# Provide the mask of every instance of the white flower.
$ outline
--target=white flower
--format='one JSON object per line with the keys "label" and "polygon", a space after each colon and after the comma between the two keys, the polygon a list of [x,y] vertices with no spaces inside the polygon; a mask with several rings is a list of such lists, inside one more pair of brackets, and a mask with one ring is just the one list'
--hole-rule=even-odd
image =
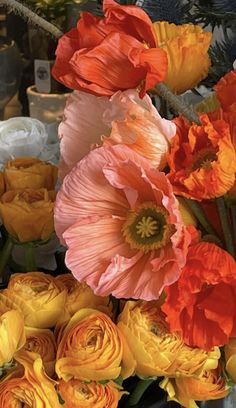
{"label": "white flower", "polygon": [[48,136],[44,124],[36,119],[25,117],[16,117],[4,121],[0,121],[0,169],[2,169],[6,161],[22,156],[38,157],[42,160],[48,161],[53,160],[53,156],[56,154],[57,146],[47,144]]}

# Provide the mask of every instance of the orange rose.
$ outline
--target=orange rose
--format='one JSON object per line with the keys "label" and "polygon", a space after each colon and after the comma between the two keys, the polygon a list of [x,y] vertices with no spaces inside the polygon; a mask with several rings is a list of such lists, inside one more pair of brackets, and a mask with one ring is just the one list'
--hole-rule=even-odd
{"label": "orange rose", "polygon": [[49,192],[45,189],[33,190],[27,189],[23,191],[9,191],[3,194],[0,200],[0,214],[4,225],[9,234],[20,242],[24,242],[48,239],[54,231],[53,210],[54,210],[55,192]]}
{"label": "orange rose", "polygon": [[168,400],[172,400],[178,402],[182,406],[186,408],[198,408],[198,406],[195,402],[195,400],[201,401],[210,400],[214,400],[223,398],[228,395],[230,389],[227,385],[225,380],[219,373],[219,369],[208,371],[203,372],[200,378],[188,377],[179,377],[174,379],[166,378],[160,383],[160,387],[167,391],[168,395]]}
{"label": "orange rose", "polygon": [[71,380],[67,382],[61,380],[59,383],[59,391],[61,396],[64,401],[63,408],[116,408],[121,397],[125,392],[122,392],[120,387],[116,384],[114,382],[110,381],[104,385],[95,382],[85,383],[78,380]]}
{"label": "orange rose", "polygon": [[211,32],[204,32],[200,26],[191,24],[176,25],[165,21],[155,22],[153,26],[159,46],[166,52],[168,59],[168,68],[167,75],[164,81],[174,93],[180,94],[194,87],[203,79],[208,75],[208,71],[211,64],[208,52],[212,36]]}
{"label": "orange rose", "polygon": [[200,116],[202,126],[192,125],[182,117],[178,117],[175,121],[177,128],[176,134],[172,141],[170,152],[167,156],[168,163],[170,167],[170,172],[167,177],[168,177],[176,194],[189,198],[199,200],[215,198],[225,194],[233,185],[235,180],[236,164],[236,155],[234,147],[231,140],[231,136],[228,124],[223,120],[219,120],[211,121],[208,115],[205,114]]}
{"label": "orange rose", "polygon": [[73,378],[83,381],[97,381],[115,379],[121,375],[126,378],[133,374],[134,362],[127,347],[122,335],[117,327],[107,315],[99,311],[91,309],[82,309],[73,316],[65,328],[60,342],[58,346],[57,356],[56,371],[59,378],[68,381]]}
{"label": "orange rose", "polygon": [[196,375],[200,375],[203,370],[217,367],[218,361],[220,354],[219,349],[215,348],[209,353],[201,349],[188,347],[177,333],[171,333],[165,320],[165,316],[156,301],[149,302],[141,301],[128,301],[119,317],[118,327],[125,337],[136,362],[136,373],[142,377],[169,375],[168,376],[182,375],[187,376]]}
{"label": "orange rose", "polygon": [[45,188],[48,190],[54,190],[57,179],[57,167],[51,164],[32,157],[19,157],[16,159],[8,161],[5,167],[4,174],[6,185],[6,190],[27,189],[25,188],[36,189]]}
{"label": "orange rose", "polygon": [[22,406],[30,408],[36,407],[61,408],[56,390],[54,389],[55,382],[47,377],[43,369],[43,365],[42,360],[38,354],[26,351],[20,351],[15,357],[16,361],[22,365],[25,371],[22,376],[22,370],[14,371],[3,379],[0,381],[0,408],[11,408],[22,407]]}
{"label": "orange rose", "polygon": [[226,371],[228,372],[234,383],[236,383],[236,337],[232,338],[230,338],[229,343],[224,347],[224,351],[226,362]]}
{"label": "orange rose", "polygon": [[27,273],[20,273],[14,274],[11,278],[7,289],[0,294],[0,299],[6,304],[12,302],[22,313],[25,319],[25,325],[28,326],[38,328],[51,328],[56,324],[60,316],[63,311],[66,299],[66,290],[63,284],[48,274],[41,272],[29,272]]}
{"label": "orange rose", "polygon": [[72,274],[68,273],[69,274],[65,274],[57,276],[56,279],[62,282],[65,286],[67,290],[67,296],[66,303],[65,307],[69,314],[71,316],[78,311],[83,308],[89,307],[95,309],[102,311],[105,313],[110,314],[111,310],[111,303],[108,297],[103,297],[95,295],[91,288],[85,283],[82,283],[76,280]]}
{"label": "orange rose", "polygon": [[10,307],[0,300],[0,367],[9,362],[13,357],[16,351],[20,349],[24,346],[25,342],[24,319],[20,312],[16,310],[11,310]]}
{"label": "orange rose", "polygon": [[24,349],[39,354],[42,359],[45,370],[48,376],[52,377],[55,371],[56,349],[56,345],[55,338],[52,332],[48,329],[40,329],[28,327],[25,328],[26,336],[26,341]]}

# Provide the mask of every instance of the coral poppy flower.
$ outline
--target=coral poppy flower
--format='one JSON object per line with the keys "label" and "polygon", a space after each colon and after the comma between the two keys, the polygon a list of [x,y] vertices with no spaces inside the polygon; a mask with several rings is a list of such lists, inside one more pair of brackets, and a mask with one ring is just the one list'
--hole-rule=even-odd
{"label": "coral poppy flower", "polygon": [[178,203],[172,191],[172,187],[164,174],[150,167],[149,162],[123,144],[111,147],[101,147],[90,152],[65,178],[58,197],[55,214],[55,220],[58,236],[65,241],[68,247],[66,258],[67,265],[74,275],[80,281],[85,281],[94,291],[98,295],[104,296],[112,293],[115,297],[134,298],[140,298],[150,300],[158,298],[164,286],[168,285],[178,279],[182,267],[185,263],[185,257],[190,238],[189,234],[183,224],[178,207]]}
{"label": "coral poppy flower", "polygon": [[122,90],[141,87],[140,95],[143,97],[147,89],[151,88],[164,79],[167,68],[167,57],[165,51],[157,47],[151,21],[142,9],[135,6],[122,6],[111,0],[104,0],[104,6],[105,18],[94,17],[89,13],[82,13],[81,18],[77,26],[60,39],[56,53],[56,61],[52,72],[55,78],[70,88],[77,90],[81,90],[98,95],[112,95],[118,90]]}
{"label": "coral poppy flower", "polygon": [[161,48],[166,51],[168,59],[168,70],[165,82],[172,91],[178,94],[180,94],[195,86],[208,75],[208,71],[211,64],[208,52],[212,36],[212,34],[203,30],[200,26],[191,24],[176,25],[165,21],[155,22],[153,25],[158,43]]}
{"label": "coral poppy flower", "polygon": [[190,247],[187,257],[187,261],[185,266],[178,281],[166,289],[167,298],[162,308],[167,315],[167,320],[172,331],[176,331],[181,333],[186,344],[199,347],[206,350],[210,350],[214,346],[221,346],[227,343],[230,337],[236,336],[236,263],[229,253],[214,244],[205,242],[201,242]]}
{"label": "coral poppy flower", "polygon": [[214,198],[225,194],[234,184],[236,168],[236,156],[228,124],[223,120],[219,120],[211,121],[207,114],[200,116],[202,126],[192,125],[182,117],[176,118],[177,131],[176,135],[172,140],[172,144],[170,152],[166,157],[170,167],[170,172],[168,177],[173,186],[175,193],[193,199],[200,200]]}
{"label": "coral poppy flower", "polygon": [[120,143],[126,144],[131,148],[148,159],[155,167],[163,167],[166,163],[166,152],[169,150],[171,138],[175,135],[176,127],[174,123],[161,117],[152,103],[150,97],[146,94],[142,100],[138,97],[138,92],[134,90],[128,90],[123,92],[119,91],[109,99],[108,97],[97,97],[89,93],[75,91],[69,96],[64,113],[64,119],[59,127],[59,136],[61,140],[60,147],[61,159],[60,157],[59,174],[62,179],[91,149],[91,146],[102,144],[107,145],[119,144]]}

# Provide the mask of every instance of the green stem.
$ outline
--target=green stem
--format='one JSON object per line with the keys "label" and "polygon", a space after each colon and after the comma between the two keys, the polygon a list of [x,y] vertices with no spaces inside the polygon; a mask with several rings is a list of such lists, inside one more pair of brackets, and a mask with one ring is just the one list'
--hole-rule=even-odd
{"label": "green stem", "polygon": [[186,203],[190,208],[195,216],[208,234],[215,236],[217,236],[217,233],[209,222],[204,213],[200,205],[197,201],[190,199],[184,198],[184,199]]}
{"label": "green stem", "polygon": [[182,115],[192,123],[194,122],[199,125],[201,125],[201,122],[197,114],[190,108],[189,108],[187,104],[183,103],[181,99],[170,91],[170,90],[164,83],[160,83],[155,86],[155,89],[158,95],[162,97],[174,111],[180,115]]}
{"label": "green stem", "polygon": [[154,380],[152,379],[148,379],[150,380],[140,380],[137,384],[134,390],[131,394],[126,405],[126,408],[134,406],[139,402],[142,396],[147,389],[153,382]]}
{"label": "green stem", "polygon": [[224,236],[225,245],[227,250],[234,258],[236,257],[234,245],[231,232],[228,214],[227,211],[223,197],[218,197],[217,199],[216,197],[216,202],[220,219],[223,232]]}
{"label": "green stem", "polygon": [[14,244],[9,236],[8,236],[6,241],[0,253],[0,277],[3,278],[5,268],[10,257],[14,246]]}
{"label": "green stem", "polygon": [[24,245],[25,255],[25,268],[27,272],[37,271],[37,268],[35,258],[34,246],[31,244],[26,244]]}

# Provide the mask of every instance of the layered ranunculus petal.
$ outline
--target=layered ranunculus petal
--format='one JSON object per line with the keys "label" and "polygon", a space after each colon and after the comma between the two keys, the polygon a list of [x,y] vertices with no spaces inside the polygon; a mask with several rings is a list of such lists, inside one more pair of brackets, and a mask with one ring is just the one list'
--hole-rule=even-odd
{"label": "layered ranunculus petal", "polygon": [[185,342],[190,345],[199,347],[208,350],[212,347],[226,344],[231,336],[235,336],[236,330],[236,264],[232,256],[222,249],[214,244],[205,242],[201,242],[191,246],[188,253],[186,265],[183,269],[178,281],[166,289],[167,298],[162,308],[166,314],[171,330],[180,332]]}
{"label": "layered ranunculus petal", "polygon": [[158,302],[128,301],[119,317],[118,326],[122,332],[128,343],[136,363],[136,374],[142,377],[159,376],[167,375],[168,376],[198,376],[202,373],[204,369],[216,368],[218,364],[218,360],[220,356],[220,352],[217,347],[208,352],[201,349],[188,347],[177,333],[171,332],[168,325],[165,320],[165,315],[161,310]]}
{"label": "layered ranunculus petal", "polygon": [[55,326],[64,309],[66,298],[66,289],[62,283],[51,276],[42,272],[29,272],[27,273],[22,273],[14,274],[11,278],[7,289],[2,292],[0,296],[2,301],[6,304],[13,304],[17,309],[21,311],[24,317],[26,326],[37,328],[50,328]]}
{"label": "layered ranunculus petal", "polygon": [[58,348],[57,355],[56,372],[59,378],[68,381],[71,379],[78,379],[84,381],[99,381],[115,379],[122,375],[124,379],[133,374],[134,366],[134,362],[131,355],[124,350],[128,347],[119,330],[109,317],[105,314],[99,311],[92,309],[80,309],[70,320],[64,329]]}
{"label": "layered ranunculus petal", "polygon": [[105,384],[100,384],[97,382],[93,382],[85,383],[76,379],[66,382],[60,379],[59,384],[59,391],[61,396],[64,401],[64,408],[117,408],[119,400],[125,392],[123,392],[121,387],[114,383],[115,382],[110,381]]}
{"label": "layered ranunculus petal", "polygon": [[124,145],[95,149],[75,167],[65,179],[58,197],[55,215],[55,219],[57,232],[65,241],[68,247],[66,258],[67,264],[76,278],[89,284],[97,295],[106,295],[113,292],[113,296],[141,298],[148,300],[157,298],[165,285],[169,285],[177,279],[181,268],[185,263],[185,255],[190,241],[190,237],[184,226],[178,207],[178,202],[174,195],[170,184],[164,174],[150,167],[149,162]]}
{"label": "layered ranunculus petal", "polygon": [[10,305],[6,305],[4,302],[0,301],[0,367],[9,362],[13,359],[15,353],[19,350],[24,346],[26,340],[25,336],[24,323],[24,318],[18,310],[14,310],[14,306],[11,310]]}
{"label": "layered ranunculus petal", "polygon": [[22,370],[13,371],[7,376],[2,379],[0,385],[0,408],[14,408],[23,406],[32,408],[35,407],[59,408],[61,407],[55,387],[56,383],[45,374],[42,360],[38,354],[24,350],[17,353],[15,357],[16,361],[22,365],[24,371],[22,376]]}

